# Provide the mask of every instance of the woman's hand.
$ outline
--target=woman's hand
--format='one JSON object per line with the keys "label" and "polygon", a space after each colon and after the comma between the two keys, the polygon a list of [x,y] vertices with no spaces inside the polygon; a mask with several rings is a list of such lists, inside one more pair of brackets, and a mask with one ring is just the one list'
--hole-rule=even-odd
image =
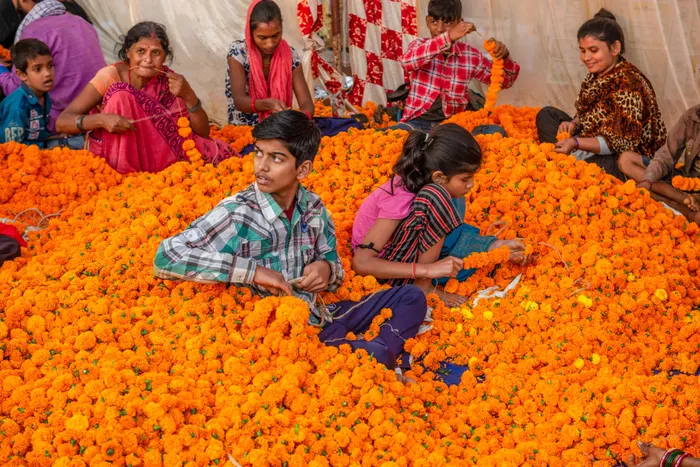
{"label": "woman's hand", "polygon": [[255,108],[257,112],[264,111],[268,111],[274,113],[290,109],[285,103],[278,99],[272,98],[255,100]]}
{"label": "woman's hand", "polygon": [[577,128],[576,122],[572,121],[568,121],[570,122],[562,122],[559,127],[558,129],[558,133],[562,133],[564,132],[573,135]]}
{"label": "woman's hand", "polygon": [[101,127],[110,133],[122,133],[128,131],[134,130],[136,129],[133,123],[129,120],[119,115],[115,114],[101,114]]}
{"label": "woman's hand", "polygon": [[459,272],[463,269],[463,260],[455,257],[450,256],[436,262],[425,265],[426,269],[426,274],[421,276],[432,279],[436,279],[444,277],[456,277]]}
{"label": "woman's hand", "polygon": [[509,51],[507,47],[502,42],[498,41],[493,38],[490,38],[489,41],[495,44],[495,48],[493,51],[493,57],[496,59],[506,59],[509,55]]}
{"label": "woman's hand", "polygon": [[563,154],[571,154],[576,148],[576,143],[573,138],[569,138],[564,140],[560,141],[555,144],[555,152]]}
{"label": "woman's hand", "polygon": [[660,448],[655,447],[655,446],[638,441],[637,444],[640,450],[645,457],[643,460],[639,458],[639,464],[634,455],[629,455],[628,464],[631,467],[654,467],[659,466],[662,459],[666,451]]}
{"label": "woman's hand", "polygon": [[167,75],[170,92],[174,95],[183,99],[188,107],[194,107],[197,102],[197,98],[189,83],[184,76],[170,71]]}

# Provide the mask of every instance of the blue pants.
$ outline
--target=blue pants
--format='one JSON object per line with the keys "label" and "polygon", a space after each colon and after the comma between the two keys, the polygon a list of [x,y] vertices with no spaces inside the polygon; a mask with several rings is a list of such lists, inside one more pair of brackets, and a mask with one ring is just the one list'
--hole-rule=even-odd
{"label": "blue pants", "polygon": [[67,147],[73,150],[79,150],[84,148],[84,144],[85,140],[83,135],[74,135],[74,136],[59,138],[61,139],[52,139],[47,141],[47,149],[51,149],[57,147]]}
{"label": "blue pants", "polygon": [[[389,130],[394,130],[401,129],[407,131],[411,131],[415,129],[420,130],[428,133],[435,125],[443,123],[439,121],[426,121],[419,118],[405,122],[401,122],[386,129]],[[484,135],[500,133],[505,137],[508,136],[502,126],[490,124],[491,125],[481,125],[474,128],[471,135]]]}
{"label": "blue pants", "polygon": [[[426,297],[419,287],[411,285],[405,285],[385,290],[363,297],[359,302],[343,301],[327,306],[328,311],[335,317],[333,321],[325,326],[319,335],[319,339],[328,345],[339,346],[343,344],[349,344],[354,350],[363,349],[388,368],[393,369],[402,353],[405,341],[416,336],[427,311]],[[380,328],[379,335],[370,341],[359,340],[349,341],[344,337],[350,332],[358,334],[367,331],[372,321],[385,308],[391,309],[393,314]]]}

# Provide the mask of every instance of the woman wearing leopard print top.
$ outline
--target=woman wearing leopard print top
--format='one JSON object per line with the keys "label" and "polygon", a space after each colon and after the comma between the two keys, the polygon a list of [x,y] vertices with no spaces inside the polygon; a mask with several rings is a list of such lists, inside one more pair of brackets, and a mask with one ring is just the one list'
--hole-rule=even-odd
{"label": "woman wearing leopard print top", "polygon": [[[560,110],[550,107],[543,108],[536,117],[540,141],[556,143],[557,152],[574,155],[578,159],[598,164],[610,174],[619,178],[624,178],[616,162],[621,153],[631,151],[650,157],[665,143],[667,133],[651,83],[639,70],[622,56],[625,48],[623,31],[611,13],[603,9],[583,25],[577,33],[582,62],[586,65],[589,73],[583,82],[576,104],[577,115],[574,119]],[[557,132],[568,132],[571,138],[556,142]]]}

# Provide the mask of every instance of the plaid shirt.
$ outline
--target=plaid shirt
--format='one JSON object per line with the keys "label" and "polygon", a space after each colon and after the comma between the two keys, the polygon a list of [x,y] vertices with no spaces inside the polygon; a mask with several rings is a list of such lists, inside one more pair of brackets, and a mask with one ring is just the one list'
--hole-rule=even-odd
{"label": "plaid shirt", "polygon": [[[409,77],[410,91],[404,111],[402,122],[417,118],[427,111],[439,96],[441,97],[445,116],[449,117],[467,109],[468,101],[468,84],[474,78],[486,84],[490,84],[492,62],[478,50],[463,42],[451,42],[448,32],[430,39],[417,39],[410,44],[407,51],[402,58],[402,65]],[[503,88],[510,88],[519,74],[520,66],[508,57],[504,62],[504,77]]]}
{"label": "plaid shirt", "polygon": [[[245,190],[223,200],[211,211],[195,221],[183,232],[162,242],[158,250],[154,263],[155,276],[165,279],[182,279],[205,283],[227,282],[246,285],[254,292],[269,297],[269,291],[253,282],[257,266],[268,268],[282,273],[287,281],[302,276],[305,266],[317,261],[325,261],[330,265],[331,275],[328,290],[335,291],[344,279],[344,271],[336,249],[336,239],[334,225],[319,197],[300,186],[296,198],[296,205],[290,222],[282,209],[270,195],[262,192],[253,184]],[[318,317],[318,312],[315,308],[315,294],[294,289],[295,296],[307,302]],[[312,315],[312,322],[318,322]]]}

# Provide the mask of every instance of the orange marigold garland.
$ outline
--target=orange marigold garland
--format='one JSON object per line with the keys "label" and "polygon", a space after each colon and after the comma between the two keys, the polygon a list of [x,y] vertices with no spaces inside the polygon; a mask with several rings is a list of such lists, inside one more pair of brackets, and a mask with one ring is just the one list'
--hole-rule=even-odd
{"label": "orange marigold garland", "polygon": [[381,326],[389,319],[391,318],[393,313],[391,309],[386,308],[381,310],[381,313],[376,316],[372,321],[368,330],[364,334],[365,340],[369,341],[377,337],[379,334]]}
{"label": "orange marigold garland", "polygon": [[562,141],[571,138],[571,135],[567,132],[559,132],[556,136],[557,141]]}
{"label": "orange marigold garland", "polygon": [[182,145],[182,147],[191,163],[198,163],[202,161],[202,155],[196,147],[196,144],[192,136],[193,131],[191,127],[189,118],[183,116],[178,119],[177,123],[179,128],[178,133],[185,140]]}
{"label": "orange marigold garland", "polygon": [[689,177],[675,176],[672,180],[672,185],[676,188],[682,191],[689,192],[700,191],[700,178],[693,177]]}
{"label": "orange marigold garland", "polygon": [[0,60],[5,60],[3,61],[10,62],[11,60],[11,54],[10,50],[7,49],[2,46],[0,46]]}
{"label": "orange marigold garland", "polygon": [[490,267],[506,262],[510,259],[510,250],[506,245],[487,252],[479,253],[473,253],[466,258],[464,258],[464,269],[476,269]]}
{"label": "orange marigold garland", "polygon": [[487,40],[484,43],[485,50],[488,51],[492,58],[493,63],[491,71],[491,81],[486,96],[484,107],[485,111],[491,111],[495,107],[497,99],[502,87],[504,80],[504,60],[495,58],[493,54],[496,48],[496,42]]}

